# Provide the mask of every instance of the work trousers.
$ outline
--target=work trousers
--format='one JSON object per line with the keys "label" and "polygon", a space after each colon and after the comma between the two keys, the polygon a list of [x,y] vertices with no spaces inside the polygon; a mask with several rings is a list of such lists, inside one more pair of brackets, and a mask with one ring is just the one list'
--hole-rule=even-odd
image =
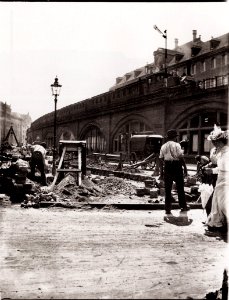
{"label": "work trousers", "polygon": [[170,211],[172,206],[172,196],[171,194],[173,182],[177,183],[176,184],[177,191],[178,195],[178,199],[180,208],[186,208],[186,204],[184,188],[184,181],[183,170],[181,161],[165,161],[164,169],[164,173],[165,193],[165,209],[166,211]]}
{"label": "work trousers", "polygon": [[43,157],[41,153],[37,151],[34,151],[32,155],[30,164],[31,170],[31,174],[32,178],[35,178],[35,172],[36,168],[40,171],[41,175],[41,183],[46,186],[47,184],[44,166],[44,162]]}

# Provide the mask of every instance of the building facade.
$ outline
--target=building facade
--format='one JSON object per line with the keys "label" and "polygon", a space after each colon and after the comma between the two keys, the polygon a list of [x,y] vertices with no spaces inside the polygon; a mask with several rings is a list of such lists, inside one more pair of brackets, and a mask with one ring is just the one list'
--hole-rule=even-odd
{"label": "building facade", "polygon": [[[158,48],[154,53],[154,62],[130,72],[121,77],[116,78],[116,83],[107,92],[62,108],[57,111],[57,139],[69,139],[86,140],[88,153],[93,152],[106,152],[110,153],[123,152],[128,152],[129,139],[132,133],[150,131],[163,136],[169,128],[176,128],[179,133],[179,140],[188,139],[189,143],[186,156],[192,158],[197,154],[209,154],[211,145],[206,138],[212,129],[215,123],[219,123],[224,130],[228,125],[228,108],[229,52],[229,33],[216,38],[212,38],[205,42],[201,41],[201,36],[197,37],[197,30],[192,31],[192,40],[181,46],[175,38],[175,49]],[[50,147],[53,145],[53,125],[54,113],[50,113],[41,117],[31,124],[27,137],[30,142],[38,138],[45,140]]]}
{"label": "building facade", "polygon": [[9,134],[8,142],[13,145],[17,145],[18,140],[19,145],[26,144],[27,140],[27,132],[28,128],[30,128],[32,122],[31,118],[29,114],[21,114],[14,112],[12,112],[11,107],[11,106],[6,103],[0,101],[0,137],[1,143],[4,141],[8,134],[10,130],[10,128],[12,128],[17,140],[16,141],[14,136],[13,134]]}

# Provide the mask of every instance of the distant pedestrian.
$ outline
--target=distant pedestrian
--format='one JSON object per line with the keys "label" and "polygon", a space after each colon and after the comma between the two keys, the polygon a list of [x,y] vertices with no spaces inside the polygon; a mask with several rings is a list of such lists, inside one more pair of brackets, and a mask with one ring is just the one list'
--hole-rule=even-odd
{"label": "distant pedestrian", "polygon": [[40,172],[41,174],[41,181],[42,185],[47,186],[47,184],[45,172],[45,165],[46,147],[46,143],[43,142],[39,144],[37,143],[35,143],[32,147],[32,154],[30,163],[31,171],[31,176],[34,180],[35,176],[36,167]]}
{"label": "distant pedestrian", "polygon": [[159,157],[160,161],[160,177],[164,179],[165,189],[165,211],[167,215],[171,213],[172,200],[172,196],[171,194],[173,182],[175,182],[177,190],[178,196],[179,205],[182,211],[188,211],[190,208],[186,203],[184,188],[184,175],[187,176],[187,168],[183,156],[183,151],[180,144],[176,140],[178,135],[176,129],[172,129],[167,131],[167,143],[163,144],[161,148]]}

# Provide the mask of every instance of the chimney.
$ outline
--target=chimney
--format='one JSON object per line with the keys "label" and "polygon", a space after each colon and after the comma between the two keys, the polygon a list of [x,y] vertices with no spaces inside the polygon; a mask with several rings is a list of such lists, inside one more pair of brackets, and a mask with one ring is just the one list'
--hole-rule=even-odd
{"label": "chimney", "polygon": [[193,30],[193,43],[196,39],[197,33],[197,30]]}
{"label": "chimney", "polygon": [[179,47],[178,46],[178,40],[179,39],[175,38],[175,48]]}

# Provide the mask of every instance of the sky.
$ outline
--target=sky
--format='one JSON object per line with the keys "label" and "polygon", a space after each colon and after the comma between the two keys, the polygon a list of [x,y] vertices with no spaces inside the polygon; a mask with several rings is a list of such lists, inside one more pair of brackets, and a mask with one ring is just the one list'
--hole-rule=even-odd
{"label": "sky", "polygon": [[179,46],[192,40],[192,31],[197,29],[197,36],[201,35],[202,42],[229,32],[228,25],[229,6],[228,2],[166,2],[61,2],[0,2],[0,101],[5,102],[11,106],[12,111],[24,114],[29,113],[33,121],[45,114],[54,110],[54,99],[52,95],[50,86],[57,76],[62,87],[57,104],[57,109],[106,92],[115,84],[116,77],[120,77],[131,71],[153,62],[153,52],[161,47],[165,47],[165,40],[159,32],[154,29],[155,24],[162,32],[167,29],[167,47],[172,50],[175,46],[174,39],[178,38]]}

